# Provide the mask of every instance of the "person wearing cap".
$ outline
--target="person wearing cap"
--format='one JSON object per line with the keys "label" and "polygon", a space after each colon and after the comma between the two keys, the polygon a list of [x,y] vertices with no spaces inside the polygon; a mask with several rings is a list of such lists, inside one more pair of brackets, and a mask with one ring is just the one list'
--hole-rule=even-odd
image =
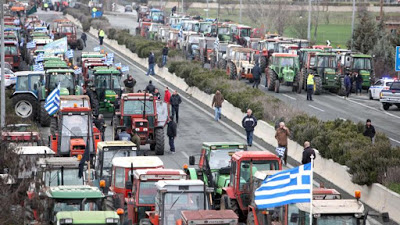
{"label": "person wearing cap", "polygon": [[371,120],[369,119],[367,119],[366,124],[365,130],[363,134],[365,136],[370,138],[372,143],[373,145],[375,141],[375,137],[376,133],[374,126],[371,124]]}
{"label": "person wearing cap", "polygon": [[177,135],[177,126],[175,122],[173,121],[173,117],[169,117],[168,122],[167,135],[169,139],[169,142],[171,154],[174,154],[175,152],[175,146],[174,141]]}

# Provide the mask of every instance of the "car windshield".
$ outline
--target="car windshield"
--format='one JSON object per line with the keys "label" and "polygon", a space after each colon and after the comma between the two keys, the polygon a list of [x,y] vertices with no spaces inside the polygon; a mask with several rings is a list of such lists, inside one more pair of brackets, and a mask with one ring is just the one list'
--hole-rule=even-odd
{"label": "car windshield", "polygon": [[139,193],[139,204],[154,204],[155,202],[155,197],[157,193],[157,189],[155,185],[155,181],[149,181],[147,182],[140,182]]}
{"label": "car windshield", "polygon": [[[76,185],[83,185],[84,183],[83,178],[78,178],[78,174],[79,170],[78,168],[74,169],[64,169],[63,173],[64,179],[63,184],[67,186]],[[57,170],[53,169],[53,170],[45,172],[45,186],[50,186],[50,187],[54,186],[58,186],[62,184],[61,168]]]}
{"label": "car windshield", "polygon": [[293,67],[294,65],[294,58],[284,57],[283,56],[280,60],[280,65],[284,67],[286,66]]}
{"label": "car windshield", "polygon": [[81,114],[76,114],[74,115],[64,115],[62,119],[62,136],[75,137],[84,137],[88,136],[88,127],[89,121],[88,114],[79,115]]}
{"label": "car windshield", "polygon": [[[124,101],[123,110],[124,115],[134,115],[143,114],[144,105],[144,101],[140,100],[133,100],[131,101]],[[146,100],[146,106],[145,111],[146,109],[146,114],[154,114],[154,110],[153,103],[154,102]]]}
{"label": "car windshield", "polygon": [[320,225],[358,225],[357,220],[354,216],[350,215],[320,215],[322,216],[317,219],[317,224]]}
{"label": "car windshield", "polygon": [[18,55],[17,47],[15,46],[5,46],[5,55]]}
{"label": "car windshield", "polygon": [[164,225],[175,225],[177,220],[181,218],[181,211],[186,210],[191,210],[191,211],[204,209],[204,193],[185,193],[183,190],[182,192],[170,193],[166,193],[164,197]]}
{"label": "car windshield", "polygon": [[243,29],[240,29],[240,36],[243,37],[249,37],[250,35],[250,29],[245,28],[241,28]]}
{"label": "car windshield", "polygon": [[229,32],[229,28],[227,27],[219,27],[218,30],[218,34],[228,34]]}
{"label": "car windshield", "polygon": [[124,147],[120,146],[120,147],[114,149],[106,151],[105,152],[103,148],[104,156],[103,165],[103,169],[110,169],[112,166],[112,162],[113,158],[118,157],[123,157],[136,156],[136,151],[132,151],[132,147]]}
{"label": "car windshield", "polygon": [[371,59],[369,58],[354,58],[353,61],[353,69],[372,70],[371,69]]}
{"label": "car windshield", "polygon": [[332,55],[334,56],[317,56],[317,63],[318,67],[329,68],[335,68],[336,64],[336,56]]}
{"label": "car windshield", "polygon": [[60,88],[67,88],[70,92],[71,93],[74,88],[73,75],[69,73],[65,74],[51,74],[50,77],[49,86],[50,90],[52,90],[56,88],[59,83],[60,83]]}
{"label": "car windshield", "polygon": [[228,167],[230,164],[231,159],[231,155],[235,152],[240,151],[240,149],[220,149],[216,150],[212,150],[210,151],[209,162],[210,168],[211,170],[216,169],[225,168],[223,167]]}

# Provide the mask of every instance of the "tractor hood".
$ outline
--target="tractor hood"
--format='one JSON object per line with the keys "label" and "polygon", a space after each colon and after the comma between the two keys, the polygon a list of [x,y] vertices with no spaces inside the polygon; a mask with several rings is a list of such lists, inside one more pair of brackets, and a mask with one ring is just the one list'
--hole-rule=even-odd
{"label": "tractor hood", "polygon": [[60,88],[60,95],[69,95],[70,94],[68,89],[66,88]]}
{"label": "tractor hood", "polygon": [[113,90],[106,90],[105,93],[105,98],[106,100],[111,102],[111,103],[115,102],[115,101],[117,97],[117,95],[115,91]]}
{"label": "tractor hood", "polygon": [[325,68],[324,71],[325,74],[333,75],[337,73],[336,72],[335,69],[331,68]]}
{"label": "tractor hood", "polygon": [[71,138],[70,141],[70,151],[71,155],[83,155],[84,152],[86,148],[86,144],[83,138]]}
{"label": "tractor hood", "polygon": [[359,73],[360,75],[365,76],[370,76],[371,72],[370,74],[370,71],[366,70],[360,70]]}

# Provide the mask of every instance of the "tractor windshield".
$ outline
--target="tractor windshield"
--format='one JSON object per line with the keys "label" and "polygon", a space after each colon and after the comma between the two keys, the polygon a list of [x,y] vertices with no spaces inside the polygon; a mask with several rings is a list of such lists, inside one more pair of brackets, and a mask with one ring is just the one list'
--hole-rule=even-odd
{"label": "tractor windshield", "polygon": [[266,50],[270,51],[268,50],[274,50],[274,42],[265,42],[265,46]]}
{"label": "tractor windshield", "polygon": [[61,27],[61,33],[73,33],[73,27],[69,26],[63,26],[65,27]]}
{"label": "tractor windshield", "polygon": [[63,174],[63,176],[62,176],[61,169],[55,170],[46,171],[45,174],[45,186],[51,187],[54,186],[58,186],[62,185],[62,179],[63,177],[63,185],[69,186],[74,185],[83,185],[84,183],[83,178],[78,178],[78,172],[79,172],[78,168],[74,169],[64,169]]}
{"label": "tractor windshield", "polygon": [[175,225],[176,221],[181,218],[181,211],[186,210],[192,210],[190,211],[200,210],[204,209],[204,204],[205,198],[204,193],[185,193],[183,190],[182,192],[166,193],[164,197],[164,220],[163,225]]}
{"label": "tractor windshield", "polygon": [[15,46],[5,46],[5,55],[18,55],[17,47]]}
{"label": "tractor windshield", "polygon": [[101,89],[119,89],[121,88],[120,81],[120,76],[115,75],[111,75],[107,74],[108,75],[96,75],[95,86],[96,88]]}
{"label": "tractor windshield", "polygon": [[74,84],[73,75],[69,73],[67,74],[54,74],[50,75],[49,88],[50,90],[54,90],[60,82],[60,88],[64,88],[68,89],[68,90],[71,95],[74,88]]}
{"label": "tractor windshield", "polygon": [[237,56],[236,60],[241,61],[249,61],[250,63],[252,56],[251,58],[251,54],[250,53],[240,52]]}
{"label": "tractor windshield", "polygon": [[287,67],[285,66],[292,67],[294,66],[294,58],[285,57],[281,57],[283,58],[280,58],[280,65],[283,67]]}
{"label": "tractor windshield", "polygon": [[75,137],[87,137],[89,134],[88,130],[89,126],[89,121],[88,114],[82,114],[84,115],[78,114],[74,114],[76,115],[64,115],[62,119],[62,136]]}
{"label": "tractor windshield", "polygon": [[219,169],[226,167],[230,167],[231,155],[234,153],[243,149],[220,149],[218,150],[212,150],[210,151],[209,160],[210,170]]}
{"label": "tractor windshield", "polygon": [[97,211],[101,210],[95,199],[85,199],[87,200],[81,199],[68,200],[62,199],[57,199],[55,204],[54,205],[53,211],[56,215],[57,212],[64,211]]}
{"label": "tractor windshield", "polygon": [[249,28],[240,28],[240,37],[250,37],[251,29]]}
{"label": "tractor windshield", "polygon": [[143,111],[145,105],[146,105],[146,114],[154,114],[154,109],[153,102],[151,101],[146,100],[146,104],[144,105],[144,101],[138,100],[133,100],[131,101],[124,101],[123,110],[123,114],[126,115],[138,115],[143,114],[144,109]]}
{"label": "tractor windshield", "polygon": [[218,34],[228,34],[229,32],[229,28],[227,27],[218,27]]}
{"label": "tractor windshield", "polygon": [[335,68],[336,66],[336,56],[334,55],[330,56],[317,56],[317,67],[322,68]]}
{"label": "tractor windshield", "polygon": [[200,36],[195,36],[191,35],[193,36],[189,36],[189,43],[199,43],[199,40]]}
{"label": "tractor windshield", "polygon": [[243,189],[245,185],[249,183],[250,182],[250,178],[254,175],[256,171],[275,170],[279,170],[279,164],[278,160],[255,160],[251,161],[242,161],[240,167],[240,185],[241,189]]}
{"label": "tractor windshield", "polygon": [[103,149],[104,158],[103,161],[103,170],[106,169],[106,170],[111,169],[112,165],[112,162],[113,158],[118,157],[123,157],[136,156],[136,151],[132,151],[132,147],[125,147],[119,146],[119,147],[114,149],[110,149],[106,151]]}
{"label": "tractor windshield", "polygon": [[150,181],[146,182],[140,182],[139,193],[139,204],[155,204],[155,197],[157,193],[157,188],[155,185],[156,181]]}
{"label": "tractor windshield", "polygon": [[211,23],[203,23],[201,24],[200,25],[200,32],[203,33],[210,33],[211,31]]}
{"label": "tractor windshield", "polygon": [[353,61],[353,69],[360,70],[370,70],[372,69],[371,62],[371,58],[354,58]]}

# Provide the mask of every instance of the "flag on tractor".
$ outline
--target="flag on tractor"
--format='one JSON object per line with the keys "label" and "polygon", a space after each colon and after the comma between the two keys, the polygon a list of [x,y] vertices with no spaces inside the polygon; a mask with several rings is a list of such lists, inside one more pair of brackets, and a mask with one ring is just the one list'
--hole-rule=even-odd
{"label": "flag on tractor", "polygon": [[59,110],[60,106],[60,84],[58,84],[58,85],[50,94],[46,99],[44,107],[50,116],[53,115]]}

